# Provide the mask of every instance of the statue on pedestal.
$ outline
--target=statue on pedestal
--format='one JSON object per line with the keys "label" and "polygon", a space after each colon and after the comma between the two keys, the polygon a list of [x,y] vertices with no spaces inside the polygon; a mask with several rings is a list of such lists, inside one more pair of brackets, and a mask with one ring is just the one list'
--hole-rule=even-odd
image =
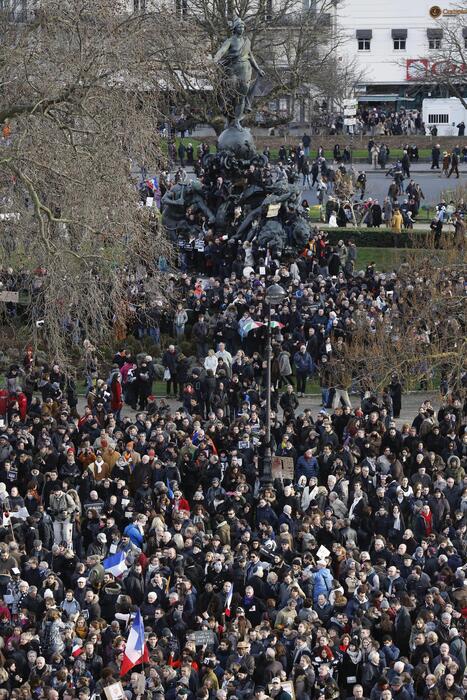
{"label": "statue on pedestal", "polygon": [[245,36],[245,24],[240,18],[236,18],[233,24],[231,37],[226,39],[214,57],[214,61],[223,67],[225,76],[224,84],[225,94],[224,98],[225,108],[225,115],[228,121],[228,126],[241,129],[241,122],[246,112],[250,112],[253,93],[256,81],[252,81],[252,68],[262,77],[265,72],[259,67],[251,50],[251,43],[249,38]]}
{"label": "statue on pedestal", "polygon": [[252,135],[250,131],[242,127],[241,122],[247,112],[252,111],[252,101],[256,80],[252,79],[254,69],[258,75],[263,76],[264,72],[258,65],[252,52],[250,39],[245,34],[245,23],[237,17],[233,23],[231,38],[226,39],[214,57],[214,61],[222,67],[223,72],[222,87],[223,93],[224,115],[227,120],[227,127],[218,138],[218,150],[231,152],[241,159],[247,160],[254,156],[256,152]]}

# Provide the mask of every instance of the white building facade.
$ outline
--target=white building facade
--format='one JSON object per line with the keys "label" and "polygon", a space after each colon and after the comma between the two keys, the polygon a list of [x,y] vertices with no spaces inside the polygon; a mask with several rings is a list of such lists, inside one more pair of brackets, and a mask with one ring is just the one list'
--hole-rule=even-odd
{"label": "white building facade", "polygon": [[435,76],[440,51],[443,47],[443,23],[455,22],[461,44],[467,50],[467,6],[460,7],[459,3],[440,0],[339,0],[336,4],[336,28],[346,34],[347,41],[342,48],[343,53],[354,59],[357,69],[362,76],[356,92],[360,102],[405,104],[408,108],[412,102],[419,106],[423,98],[445,96],[436,92],[435,79],[432,86],[420,81],[419,76],[427,72]]}

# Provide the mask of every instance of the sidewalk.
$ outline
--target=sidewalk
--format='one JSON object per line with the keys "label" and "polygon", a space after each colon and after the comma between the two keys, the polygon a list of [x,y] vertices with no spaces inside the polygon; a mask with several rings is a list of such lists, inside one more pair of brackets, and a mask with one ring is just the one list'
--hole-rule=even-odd
{"label": "sidewalk", "polygon": [[[420,161],[417,163],[411,163],[410,167],[411,177],[413,173],[428,173],[437,176],[447,181],[455,180],[455,177],[447,178],[442,175],[442,170],[431,169],[431,161],[422,162]],[[382,175],[386,176],[390,167],[393,164],[389,162],[385,170],[380,168],[374,169],[368,160],[362,160],[354,159],[352,164],[355,168],[358,166],[368,174],[371,173],[377,175]],[[462,176],[467,174],[467,164],[463,163],[459,163],[459,174]]]}

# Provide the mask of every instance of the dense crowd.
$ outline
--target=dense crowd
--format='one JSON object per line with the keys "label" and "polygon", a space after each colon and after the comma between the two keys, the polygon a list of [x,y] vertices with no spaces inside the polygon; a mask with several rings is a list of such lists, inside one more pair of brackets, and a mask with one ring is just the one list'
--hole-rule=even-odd
{"label": "dense crowd", "polygon": [[[467,586],[466,574],[467,450],[465,388],[451,385],[448,371],[443,375],[439,408],[425,400],[412,420],[400,421],[403,388],[396,374],[380,395],[345,371],[341,353],[364,318],[370,330],[383,321],[393,333],[415,294],[394,275],[378,275],[372,266],[359,275],[354,270],[356,251],[353,243],[330,246],[324,233],[315,231],[303,255],[280,260],[245,241],[217,240],[213,230],[185,261],[186,270],[204,270],[199,278],[185,272],[172,279],[174,296],[184,300],[170,316],[158,307],[139,314],[134,330],[139,337],[149,334],[156,344],[168,334],[177,339],[157,359],[145,354],[136,358],[124,347],[115,354],[110,370],[103,375],[91,343],[85,342],[86,405],[79,404],[75,382],[57,364],[40,362],[29,348],[22,362],[9,367],[0,401],[0,499],[4,516],[0,536],[0,698],[85,699],[116,685],[134,615],[141,611],[149,660],[121,678],[126,698],[237,700],[336,700],[340,698],[380,700],[454,700],[465,697]],[[266,420],[265,291],[270,281],[281,283],[288,296],[272,313],[271,439],[274,456],[292,466],[289,478],[262,479]],[[311,377],[320,381],[323,409],[307,409],[302,398]],[[155,399],[154,381],[159,376],[176,402]],[[456,293],[463,280],[447,275],[443,285],[447,294]],[[201,213],[188,213],[204,232]],[[122,555],[117,571],[111,562]]]}
{"label": "dense crowd", "polygon": [[[416,416],[401,420],[404,387],[396,371],[378,392],[366,357],[352,367],[345,355],[356,339],[382,334],[434,345],[447,355],[465,331],[465,318],[444,301],[464,297],[464,277],[447,267],[437,279],[420,273],[378,274],[372,264],[358,273],[356,244],[351,239],[332,244],[326,232],[314,227],[299,253],[291,244],[262,247],[255,233],[257,222],[238,194],[232,219],[218,215],[231,201],[231,191],[210,161],[200,160],[196,185],[188,190],[192,203],[169,231],[179,250],[178,270],[167,274],[166,292],[175,302],[170,306],[150,297],[144,274],[132,277],[127,289],[133,315],[126,330],[158,353],[133,355],[129,338],[104,367],[91,341],[64,329],[82,353],[86,398],[79,401],[76,378],[29,348],[20,362],[8,366],[0,396],[0,627],[0,698],[67,700],[117,696],[119,678],[127,700],[269,700],[463,700],[467,686],[465,641],[467,608],[466,547],[467,488],[466,373],[454,374],[448,362],[439,376],[440,406],[423,401]],[[276,217],[289,237],[304,209],[295,164],[248,166],[242,189],[269,193]],[[270,310],[271,382],[268,386],[267,291],[271,284],[281,284],[284,298]],[[157,195],[162,201],[174,183],[165,177],[143,183],[142,198]],[[320,387],[321,407],[313,412],[304,400],[312,381]],[[419,322],[419,304],[436,295],[431,317]],[[127,665],[138,644],[147,649],[144,664]],[[10,269],[0,272],[6,290],[21,283]],[[426,389],[432,370],[427,362],[418,372]],[[273,474],[263,471],[269,446],[273,454]],[[323,203],[330,217],[340,215],[329,196]],[[133,630],[141,617],[144,640]],[[268,403],[272,441],[267,445]],[[459,216],[462,246],[466,229]]]}

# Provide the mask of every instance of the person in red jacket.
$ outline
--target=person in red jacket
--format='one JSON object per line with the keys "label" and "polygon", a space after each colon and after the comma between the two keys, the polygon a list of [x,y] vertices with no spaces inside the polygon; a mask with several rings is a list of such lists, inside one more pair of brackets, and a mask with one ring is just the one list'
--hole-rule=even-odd
{"label": "person in red jacket", "polygon": [[123,406],[122,387],[120,373],[115,373],[112,378],[111,385],[111,409],[115,416],[117,420],[120,420],[120,413]]}

